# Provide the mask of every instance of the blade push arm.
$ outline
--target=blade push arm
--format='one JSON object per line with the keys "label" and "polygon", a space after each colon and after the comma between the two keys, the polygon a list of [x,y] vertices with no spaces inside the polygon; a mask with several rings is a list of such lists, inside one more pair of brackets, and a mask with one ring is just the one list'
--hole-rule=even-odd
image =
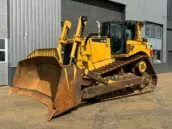
{"label": "blade push arm", "polygon": [[61,52],[62,50],[62,46],[67,43],[66,37],[67,37],[68,32],[71,28],[72,24],[70,21],[66,20],[65,19],[64,23],[60,38],[59,37],[57,50],[58,54],[60,63],[64,62],[62,60]]}
{"label": "blade push arm", "polygon": [[85,16],[80,16],[78,22],[78,24],[76,32],[73,39],[73,43],[72,50],[70,56],[70,65],[72,62],[72,60],[75,56],[76,49],[77,47],[77,43],[81,43],[82,40],[81,39],[83,35],[84,28],[87,24],[87,17]]}

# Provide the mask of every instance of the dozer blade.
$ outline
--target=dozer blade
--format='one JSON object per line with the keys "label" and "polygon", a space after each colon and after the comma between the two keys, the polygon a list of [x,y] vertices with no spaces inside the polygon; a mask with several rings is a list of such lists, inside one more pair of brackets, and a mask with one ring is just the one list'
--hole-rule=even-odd
{"label": "dozer blade", "polygon": [[56,58],[52,57],[32,57],[34,58],[27,59],[19,62],[14,78],[13,83],[13,87],[10,88],[9,93],[17,93],[17,94],[30,96],[38,100],[47,105],[48,105],[48,120],[50,120],[55,116],[59,115],[68,110],[76,106],[80,103],[81,99],[81,84],[82,80],[81,75],[81,70],[74,66],[65,66],[60,64]]}

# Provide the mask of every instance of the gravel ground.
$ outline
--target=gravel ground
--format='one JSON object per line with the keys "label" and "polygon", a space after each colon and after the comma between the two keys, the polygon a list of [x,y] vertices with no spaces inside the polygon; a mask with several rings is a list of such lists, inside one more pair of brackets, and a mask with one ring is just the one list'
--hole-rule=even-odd
{"label": "gravel ground", "polygon": [[166,74],[162,74],[158,75],[159,80],[158,85],[155,91],[151,93],[143,94],[145,95],[134,96],[126,98],[98,103],[90,104],[83,104],[78,108],[65,115],[55,118],[51,122],[47,122],[47,107],[44,105],[36,101],[31,98],[17,95],[8,95],[8,87],[0,87],[0,129],[172,129],[172,78],[172,73],[168,73]]}

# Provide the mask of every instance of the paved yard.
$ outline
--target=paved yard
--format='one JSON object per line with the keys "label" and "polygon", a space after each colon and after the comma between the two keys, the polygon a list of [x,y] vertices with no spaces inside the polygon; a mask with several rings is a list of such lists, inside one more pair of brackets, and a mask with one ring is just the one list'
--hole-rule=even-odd
{"label": "paved yard", "polygon": [[31,98],[17,95],[8,95],[8,87],[0,87],[0,129],[172,129],[172,73],[167,74],[163,74],[159,75],[159,80],[157,88],[154,92],[138,96],[135,96],[116,100],[108,101],[100,103],[90,104],[80,107],[63,116],[54,119],[50,122],[47,122],[47,107],[44,105],[36,101]]}

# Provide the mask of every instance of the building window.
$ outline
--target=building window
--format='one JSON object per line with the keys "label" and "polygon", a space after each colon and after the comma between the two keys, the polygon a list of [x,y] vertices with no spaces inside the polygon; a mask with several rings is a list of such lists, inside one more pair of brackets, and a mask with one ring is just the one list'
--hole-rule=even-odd
{"label": "building window", "polygon": [[150,43],[151,43],[154,50],[154,55],[152,59],[153,63],[161,63],[162,59],[162,52],[163,54],[162,50],[163,34],[163,27],[162,25],[150,22],[146,22],[145,25],[145,38],[147,38]]}
{"label": "building window", "polygon": [[156,25],[154,24],[149,25],[151,26],[151,33],[150,37],[153,38],[155,38],[156,34]]}
{"label": "building window", "polygon": [[0,51],[0,61],[5,61],[5,51]]}
{"label": "building window", "polygon": [[4,39],[0,39],[0,49],[5,49],[5,40]]}
{"label": "building window", "polygon": [[5,39],[0,39],[0,62],[2,62],[6,61],[6,50],[5,43]]}
{"label": "building window", "polygon": [[158,50],[154,49],[154,54],[152,59],[153,63],[161,63],[161,57],[162,53],[161,50]]}
{"label": "building window", "polygon": [[146,32],[145,31],[146,37],[152,37],[150,36],[151,34],[151,30],[150,26],[151,28],[150,24],[146,24],[145,30]]}
{"label": "building window", "polygon": [[151,38],[162,38],[162,26],[157,24],[151,23],[146,23],[145,31],[146,37]]}
{"label": "building window", "polygon": [[162,26],[159,25],[159,27],[157,24],[156,29],[156,38],[162,38]]}

